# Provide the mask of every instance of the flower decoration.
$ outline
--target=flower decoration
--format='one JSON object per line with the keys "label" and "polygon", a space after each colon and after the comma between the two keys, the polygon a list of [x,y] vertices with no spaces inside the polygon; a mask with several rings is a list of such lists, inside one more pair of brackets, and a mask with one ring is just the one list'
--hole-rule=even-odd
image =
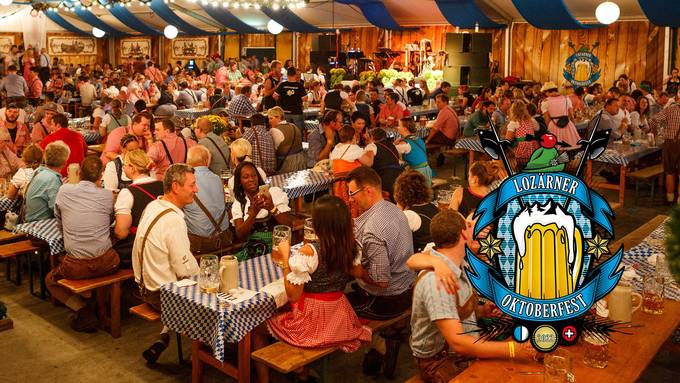
{"label": "flower decoration", "polygon": [[501,246],[502,240],[495,238],[491,233],[487,237],[479,240],[480,248],[479,253],[486,255],[489,259],[493,259],[496,255],[502,253]]}
{"label": "flower decoration", "polygon": [[[209,121],[212,127],[213,132],[217,135],[219,136],[228,128],[228,124],[225,120],[225,119],[219,116],[215,115],[208,115],[203,117],[201,117]],[[200,119],[196,122],[200,121]]]}
{"label": "flower decoration", "polygon": [[605,238],[600,237],[597,233],[594,238],[585,241],[588,247],[587,253],[593,255],[598,261],[602,255],[610,254],[608,247],[609,240]]}

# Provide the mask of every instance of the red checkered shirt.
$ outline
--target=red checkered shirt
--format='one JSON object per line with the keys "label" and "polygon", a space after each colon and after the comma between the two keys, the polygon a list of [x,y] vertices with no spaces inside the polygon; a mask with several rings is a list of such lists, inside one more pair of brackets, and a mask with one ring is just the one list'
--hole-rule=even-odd
{"label": "red checkered shirt", "polygon": [[676,140],[680,138],[678,135],[680,131],[680,104],[675,103],[663,109],[663,110],[650,119],[650,128],[657,131],[660,123],[665,127],[665,131],[664,135],[665,139],[669,139]]}

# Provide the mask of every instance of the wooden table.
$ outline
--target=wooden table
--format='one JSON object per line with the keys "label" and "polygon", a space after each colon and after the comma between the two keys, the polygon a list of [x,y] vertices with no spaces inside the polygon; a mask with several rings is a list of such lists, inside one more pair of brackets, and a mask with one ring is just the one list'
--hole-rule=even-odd
{"label": "wooden table", "polygon": [[104,148],[105,144],[98,144],[96,145],[89,145],[88,148],[88,152],[93,152],[97,154],[101,154]]}
{"label": "wooden table", "polygon": [[615,184],[606,182],[592,182],[592,161],[588,161],[586,165],[585,180],[588,185],[593,188],[599,188],[619,191],[619,196],[618,201],[609,203],[613,210],[624,205],[626,177],[625,177],[628,165],[646,156],[660,151],[661,147],[649,147],[645,145],[639,146],[635,146],[619,144],[610,144],[608,149],[595,161],[619,166],[619,183]]}
{"label": "wooden table", "polygon": [[[568,347],[572,357],[572,369],[577,382],[595,382],[599,383],[610,382],[635,382],[657,353],[664,342],[669,338],[680,323],[680,301],[665,300],[665,314],[659,316],[647,314],[638,309],[633,315],[633,323],[644,324],[643,327],[625,329],[633,335],[614,334],[609,345],[609,365],[603,369],[590,368],[583,363],[583,347],[579,345]],[[527,375],[520,372],[542,372],[544,367],[536,362],[488,359],[476,361],[467,369],[450,382],[492,382],[496,383],[507,382],[517,382],[536,383],[543,382],[543,375]],[[622,243],[627,249],[638,244],[663,222],[666,216],[659,215],[618,241],[610,249],[616,249]]]}

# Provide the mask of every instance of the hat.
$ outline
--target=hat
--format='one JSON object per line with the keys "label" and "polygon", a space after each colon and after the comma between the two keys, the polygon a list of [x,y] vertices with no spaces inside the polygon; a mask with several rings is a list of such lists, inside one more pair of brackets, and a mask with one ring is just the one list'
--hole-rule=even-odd
{"label": "hat", "polygon": [[557,90],[558,88],[558,87],[554,82],[550,81],[545,83],[544,83],[541,89],[541,93],[546,92],[552,90]]}
{"label": "hat", "polygon": [[565,167],[565,163],[560,163],[558,159],[559,154],[556,148],[546,148],[540,147],[534,151],[529,161],[524,170],[526,172],[556,172],[563,171]]}
{"label": "hat", "polygon": [[57,113],[63,113],[63,108],[60,108],[60,106],[53,102],[51,102],[42,106],[42,110],[45,111],[51,111]]}
{"label": "hat", "polygon": [[125,86],[124,86],[120,88],[120,92],[127,92],[128,90],[129,89]]}

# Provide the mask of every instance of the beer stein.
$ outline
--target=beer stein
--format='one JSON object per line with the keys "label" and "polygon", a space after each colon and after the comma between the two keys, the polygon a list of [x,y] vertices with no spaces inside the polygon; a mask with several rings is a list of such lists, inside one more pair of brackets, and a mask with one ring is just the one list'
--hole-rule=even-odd
{"label": "beer stein", "polygon": [[664,278],[655,274],[645,276],[643,280],[642,305],[642,308],[645,313],[656,315],[660,315],[664,313]]}
{"label": "beer stein", "polygon": [[238,261],[234,256],[229,255],[221,257],[220,262],[219,272],[220,278],[220,292],[227,292],[232,289],[237,288],[239,284]]}
{"label": "beer stein", "polygon": [[206,255],[201,256],[199,268],[198,283],[202,291],[208,293],[217,293],[220,285],[220,276],[218,259],[216,255]]}
{"label": "beer stein", "polygon": [[284,267],[283,257],[278,248],[278,245],[282,243],[287,241],[289,245],[291,241],[292,231],[290,227],[283,225],[278,225],[274,227],[272,235],[272,259],[275,264],[282,268]]}
{"label": "beer stein", "polygon": [[[632,282],[637,276],[635,270],[626,268],[618,284],[608,296],[609,319],[624,323],[631,322],[633,313],[642,306],[642,296],[639,294],[632,291]],[[633,300],[635,298],[639,301],[633,308]]]}

